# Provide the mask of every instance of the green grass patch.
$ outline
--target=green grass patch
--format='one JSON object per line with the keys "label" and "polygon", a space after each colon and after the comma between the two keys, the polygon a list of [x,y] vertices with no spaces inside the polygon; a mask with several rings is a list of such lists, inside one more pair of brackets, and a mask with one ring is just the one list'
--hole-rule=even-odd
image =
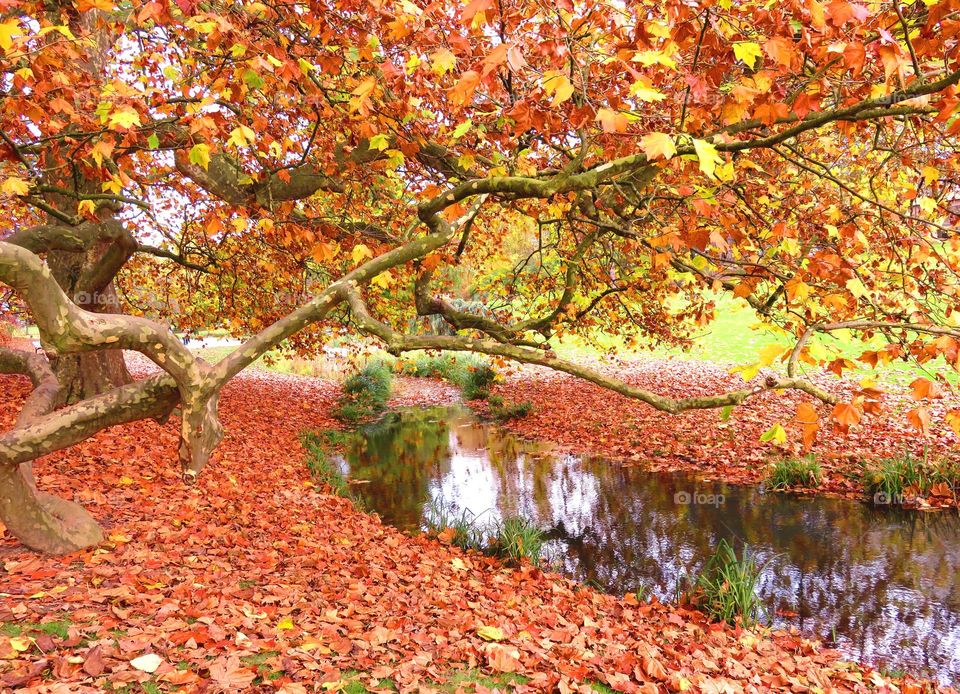
{"label": "green grass patch", "polygon": [[879,505],[913,503],[918,497],[926,497],[934,487],[945,483],[955,498],[960,490],[960,463],[946,459],[929,460],[907,453],[869,463],[865,468],[862,477],[862,482],[867,495],[873,499],[874,503]]}
{"label": "green grass patch", "polygon": [[466,509],[458,513],[441,505],[432,504],[427,510],[426,519],[427,530],[434,535],[453,531],[449,539],[450,543],[465,550],[473,550],[501,558],[511,564],[518,565],[525,559],[535,564],[540,562],[545,539],[543,531],[528,520],[520,517],[508,517],[497,523],[483,523]]}
{"label": "green grass patch", "polygon": [[392,380],[392,369],[387,363],[378,361],[367,364],[363,369],[347,378],[343,385],[343,392],[333,409],[332,415],[341,421],[355,424],[373,418],[384,411],[390,396]]}
{"label": "green grass patch", "polygon": [[820,464],[812,454],[801,458],[790,458],[777,461],[772,465],[765,480],[766,486],[771,489],[782,490],[800,486],[805,487],[815,487],[819,485],[822,478],[822,472]]}
{"label": "green grass patch", "polygon": [[502,422],[527,416],[533,409],[532,403],[528,401],[518,402],[505,401],[501,396],[490,396],[488,400],[490,417],[498,422]]}
{"label": "green grass patch", "polygon": [[758,622],[761,611],[761,603],[755,590],[762,570],[745,547],[742,556],[738,557],[733,547],[724,538],[718,545],[714,553],[707,561],[695,582],[689,597],[691,603],[715,621],[722,621],[732,625],[739,624],[750,627]]}
{"label": "green grass patch", "polygon": [[427,378],[441,378],[459,387],[465,400],[486,399],[489,395],[489,391],[497,376],[495,371],[485,359],[472,354],[454,354],[446,353],[434,354],[423,352],[411,357],[405,357],[397,362],[397,368],[402,375]]}
{"label": "green grass patch", "polygon": [[0,634],[11,637],[15,637],[40,633],[65,640],[69,634],[69,628],[74,624],[69,620],[55,620],[43,623],[21,622],[14,622],[0,623]]}
{"label": "green grass patch", "polygon": [[306,464],[314,482],[326,492],[348,499],[359,509],[363,509],[363,504],[360,498],[352,492],[349,482],[341,470],[337,461],[331,457],[331,451],[336,447],[338,442],[347,440],[350,434],[333,430],[328,430],[319,432],[305,432],[300,434],[301,444],[306,451]]}
{"label": "green grass patch", "polygon": [[496,553],[510,562],[517,564],[526,559],[535,564],[539,563],[544,543],[544,533],[532,523],[526,519],[519,517],[513,517],[505,519],[497,525],[494,545]]}

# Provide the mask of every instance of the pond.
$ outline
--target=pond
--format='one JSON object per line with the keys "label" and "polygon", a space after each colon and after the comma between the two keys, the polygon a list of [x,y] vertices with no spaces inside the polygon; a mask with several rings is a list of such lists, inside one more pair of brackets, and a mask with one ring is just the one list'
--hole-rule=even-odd
{"label": "pond", "polygon": [[685,576],[694,575],[722,537],[742,548],[745,543],[765,567],[758,590],[774,627],[795,627],[834,646],[850,658],[890,670],[902,669],[947,683],[960,684],[960,517],[949,513],[923,514],[841,500],[763,493],[760,489],[699,480],[689,475],[654,473],[570,455],[551,453],[548,447],[520,440],[492,426],[477,422],[467,409],[451,408],[398,410],[362,430],[362,439],[348,450],[341,464],[350,478],[370,509],[401,530],[419,532],[432,505],[476,514],[483,523],[518,515],[531,520],[548,533],[547,556],[559,572],[617,595],[642,589],[664,601],[673,600]]}

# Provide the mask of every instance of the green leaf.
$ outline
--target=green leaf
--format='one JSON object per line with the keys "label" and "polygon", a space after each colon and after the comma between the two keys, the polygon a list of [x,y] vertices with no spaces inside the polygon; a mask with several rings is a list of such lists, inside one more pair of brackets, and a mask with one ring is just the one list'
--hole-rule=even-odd
{"label": "green leaf", "polygon": [[468,119],[464,122],[458,125],[454,130],[452,135],[454,139],[458,139],[467,133],[471,129],[472,125],[472,121]]}
{"label": "green leaf", "polygon": [[787,439],[786,431],[781,424],[777,423],[765,432],[760,438],[760,442],[773,442],[779,444],[785,443]]}
{"label": "green leaf", "polygon": [[734,405],[728,405],[723,407],[721,411],[721,422],[727,422],[731,417],[734,409]]}
{"label": "green leaf", "polygon": [[243,75],[243,80],[246,85],[252,89],[261,89],[265,84],[264,80],[260,76],[259,74],[251,69],[247,69]]}
{"label": "green leaf", "polygon": [[148,147],[151,149],[155,149],[159,148],[160,142],[158,137],[156,133],[152,133],[147,140]]}
{"label": "green leaf", "polygon": [[381,133],[372,137],[369,141],[369,149],[383,151],[389,147],[389,138]]}
{"label": "green leaf", "polygon": [[191,148],[189,155],[189,161],[194,164],[206,169],[208,168],[210,161],[210,149],[209,145],[203,144],[197,144]]}

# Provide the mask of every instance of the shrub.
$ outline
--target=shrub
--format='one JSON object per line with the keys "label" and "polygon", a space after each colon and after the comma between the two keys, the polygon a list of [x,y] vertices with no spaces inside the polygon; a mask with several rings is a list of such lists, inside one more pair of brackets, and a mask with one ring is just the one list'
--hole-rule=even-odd
{"label": "shrub", "polygon": [[467,367],[461,379],[460,386],[462,390],[463,397],[468,400],[479,399],[485,399],[489,397],[489,389],[496,377],[496,373],[488,364],[482,364],[474,366]]}
{"label": "shrub", "polygon": [[524,558],[535,564],[539,562],[545,538],[543,532],[528,520],[518,517],[511,517],[505,519],[496,526],[496,532],[493,546],[496,554],[515,564],[519,564]]}
{"label": "shrub", "polygon": [[690,597],[692,604],[705,613],[713,620],[725,622],[732,625],[739,623],[745,626],[750,626],[756,623],[760,615],[761,604],[756,592],[756,587],[762,568],[757,566],[755,559],[750,556],[745,546],[742,557],[738,557],[733,547],[724,538],[718,545],[714,553],[707,561],[695,582]]}
{"label": "shrub", "polygon": [[818,486],[822,478],[822,471],[819,463],[813,455],[809,455],[803,458],[793,458],[781,460],[774,463],[770,470],[766,479],[766,484],[770,489],[781,490],[796,486],[813,487]]}
{"label": "shrub", "polygon": [[333,416],[341,421],[355,423],[371,418],[384,410],[390,395],[392,379],[392,372],[390,366],[382,362],[372,362],[359,371],[346,379],[343,386],[343,393],[333,410]]}

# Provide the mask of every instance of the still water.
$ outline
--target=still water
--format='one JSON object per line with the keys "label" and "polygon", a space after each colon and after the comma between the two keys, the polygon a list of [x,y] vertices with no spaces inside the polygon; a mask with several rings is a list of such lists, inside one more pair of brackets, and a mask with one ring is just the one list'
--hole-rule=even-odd
{"label": "still water", "polygon": [[401,410],[364,429],[362,438],[346,452],[343,466],[362,497],[388,523],[407,531],[420,530],[431,505],[472,513],[483,523],[518,514],[533,521],[548,533],[547,557],[561,573],[617,595],[641,589],[671,601],[685,576],[694,575],[722,537],[739,548],[745,543],[765,567],[758,590],[776,627],[793,626],[834,645],[852,659],[932,677],[944,683],[960,684],[960,519],[955,513],[922,514],[828,498],[803,498],[695,479],[691,476],[653,473],[550,451],[478,422],[463,408]]}

